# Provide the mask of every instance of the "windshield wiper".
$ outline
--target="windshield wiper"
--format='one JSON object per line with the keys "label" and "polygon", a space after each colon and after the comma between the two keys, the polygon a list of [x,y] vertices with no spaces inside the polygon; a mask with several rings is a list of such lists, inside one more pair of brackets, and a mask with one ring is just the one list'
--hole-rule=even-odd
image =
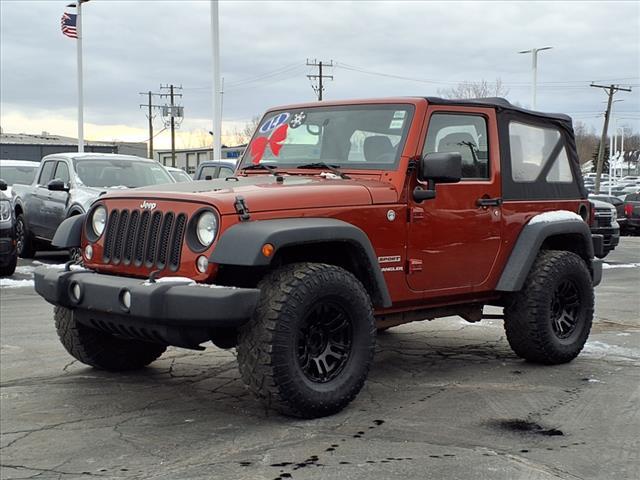
{"label": "windshield wiper", "polygon": [[274,175],[277,175],[277,167],[272,165],[268,165],[260,163],[256,164],[251,164],[244,167],[240,168],[240,171],[243,172],[249,170],[266,170],[270,172]]}
{"label": "windshield wiper", "polygon": [[339,170],[338,165],[334,165],[328,164],[324,162],[316,162],[297,166],[297,168],[304,169],[326,169],[330,171],[341,178],[346,179],[350,179],[350,177],[344,173]]}

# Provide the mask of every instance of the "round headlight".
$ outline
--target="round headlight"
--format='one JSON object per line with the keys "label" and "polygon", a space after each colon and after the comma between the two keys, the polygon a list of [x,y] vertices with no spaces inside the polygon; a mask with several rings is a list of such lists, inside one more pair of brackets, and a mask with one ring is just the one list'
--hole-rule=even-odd
{"label": "round headlight", "polygon": [[206,247],[210,246],[213,242],[217,233],[217,228],[218,228],[216,215],[210,211],[205,211],[200,216],[197,222],[196,229],[197,237],[202,246]]}
{"label": "round headlight", "polygon": [[91,227],[96,237],[100,237],[104,231],[106,225],[107,215],[107,211],[105,207],[99,205],[94,211],[92,215],[91,222]]}

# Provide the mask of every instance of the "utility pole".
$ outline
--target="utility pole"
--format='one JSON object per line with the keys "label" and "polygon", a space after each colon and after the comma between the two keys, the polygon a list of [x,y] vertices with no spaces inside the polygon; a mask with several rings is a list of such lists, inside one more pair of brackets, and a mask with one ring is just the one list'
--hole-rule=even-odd
{"label": "utility pole", "polygon": [[153,105],[153,96],[159,96],[160,94],[150,91],[146,92],[140,92],[139,94],[148,96],[148,104],[140,104],[140,108],[148,108],[148,112],[146,115],[148,119],[149,133],[149,139],[148,158],[152,159],[154,158],[153,153],[154,152],[153,141],[154,136],[153,131],[153,108],[162,108],[158,105]]}
{"label": "utility pole", "polygon": [[631,88],[625,88],[612,84],[608,86],[591,83],[590,87],[601,88],[607,93],[608,97],[607,106],[602,134],[599,146],[596,170],[596,178],[594,187],[595,193],[600,193],[600,179],[602,172],[606,139],[611,112],[613,97],[616,92],[620,90],[621,91],[631,92]]}
{"label": "utility pole", "polygon": [[163,98],[169,97],[170,103],[168,107],[168,115],[170,118],[171,140],[172,167],[176,167],[175,142],[175,130],[176,126],[175,117],[182,117],[182,108],[175,105],[175,97],[182,97],[182,94],[175,93],[174,90],[178,89],[180,90],[183,88],[171,84],[164,86],[160,86],[161,90],[169,90],[169,94],[160,94],[159,96]]}
{"label": "utility pole", "polygon": [[311,85],[313,89],[316,93],[318,97],[318,101],[323,101],[323,90],[324,92],[323,79],[326,78],[332,80],[335,78],[331,75],[323,75],[323,67],[333,67],[333,61],[330,61],[328,64],[325,62],[314,60],[311,62],[307,59],[306,66],[318,67],[318,75],[307,75],[307,79],[308,78],[313,81],[313,79],[318,79],[318,86]]}

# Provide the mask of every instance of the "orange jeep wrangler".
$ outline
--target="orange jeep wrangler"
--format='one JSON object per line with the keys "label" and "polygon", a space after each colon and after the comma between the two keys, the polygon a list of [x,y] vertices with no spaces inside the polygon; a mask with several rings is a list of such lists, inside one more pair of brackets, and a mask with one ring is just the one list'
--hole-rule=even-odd
{"label": "orange jeep wrangler", "polygon": [[[593,257],[602,251],[602,236],[591,235],[587,222],[592,211],[582,181],[570,117],[523,110],[502,99],[450,100],[426,97],[311,103],[274,108],[265,114],[232,177],[108,193],[97,200],[86,214],[67,219],[57,230],[53,244],[61,248],[82,248],[83,265],[67,265],[64,271],[37,270],[35,290],[54,306],[55,324],[63,346],[80,362],[111,372],[141,368],[156,360],[171,345],[196,350],[209,341],[221,348],[236,348],[241,377],[267,406],[288,415],[311,418],[336,413],[353,400],[363,386],[374,355],[376,331],[412,321],[457,315],[473,323],[485,318],[503,318],[507,338],[515,353],[529,361],[550,364],[569,362],[579,354],[589,334],[593,316],[594,288],[601,280],[601,263]],[[484,305],[503,306],[503,315],[483,314]]]}

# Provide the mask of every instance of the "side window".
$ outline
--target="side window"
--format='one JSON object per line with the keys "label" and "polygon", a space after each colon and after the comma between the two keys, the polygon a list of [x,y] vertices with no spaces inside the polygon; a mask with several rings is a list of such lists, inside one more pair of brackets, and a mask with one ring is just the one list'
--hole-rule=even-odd
{"label": "side window", "polygon": [[559,131],[552,128],[544,128],[511,121],[509,125],[509,133],[512,179],[516,182],[534,182],[538,177],[549,161],[553,161],[546,176],[546,181],[550,183],[570,183],[574,180],[566,151]]}
{"label": "side window", "polygon": [[227,167],[221,167],[220,170],[219,174],[219,178],[226,178],[232,176],[233,176],[234,172],[233,170]]}
{"label": "side window", "polygon": [[214,166],[206,166],[201,169],[199,180],[203,180],[207,178],[205,177],[218,178],[218,167]]}
{"label": "side window", "polygon": [[435,113],[430,118],[426,141],[423,154],[457,152],[461,154],[462,160],[462,177],[470,179],[489,179],[489,162],[486,119],[480,115],[462,114]]}
{"label": "side window", "polygon": [[54,170],[56,165],[56,161],[50,160],[52,161],[46,161],[43,166],[38,181],[38,185],[46,185],[53,177]]}
{"label": "side window", "polygon": [[65,162],[59,161],[55,172],[54,178],[62,180],[65,184],[69,184],[70,180],[69,172],[67,164]]}

